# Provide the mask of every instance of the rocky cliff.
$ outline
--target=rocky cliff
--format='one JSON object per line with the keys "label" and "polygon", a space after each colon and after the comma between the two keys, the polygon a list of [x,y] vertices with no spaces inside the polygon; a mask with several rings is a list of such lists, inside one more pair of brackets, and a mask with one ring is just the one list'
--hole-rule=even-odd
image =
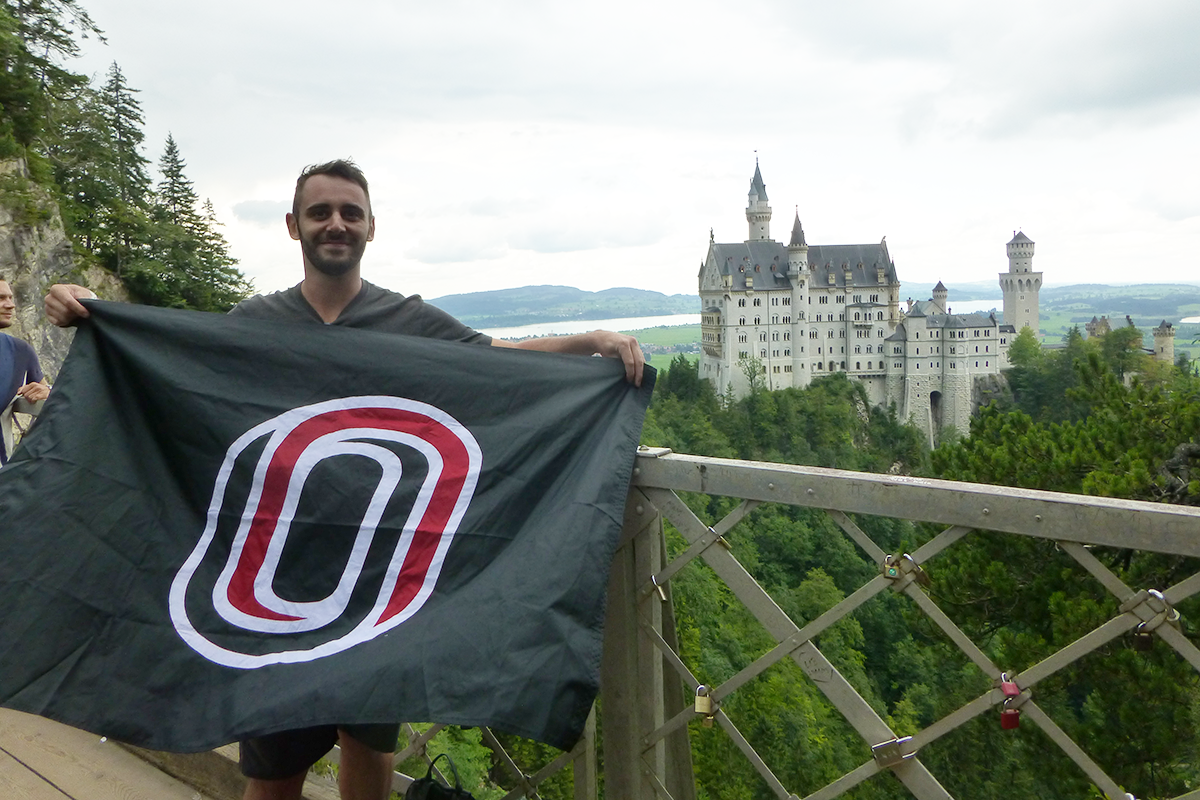
{"label": "rocky cliff", "polygon": [[63,227],[58,208],[49,192],[31,181],[24,159],[0,160],[0,273],[11,283],[19,309],[13,325],[4,332],[30,342],[38,354],[42,368],[52,383],[56,377],[73,337],[73,331],[56,328],[47,321],[42,308],[42,299],[48,287],[57,282],[77,282],[88,286],[104,299],[127,300],[127,295],[116,279],[101,268],[87,265],[84,259],[77,257]]}

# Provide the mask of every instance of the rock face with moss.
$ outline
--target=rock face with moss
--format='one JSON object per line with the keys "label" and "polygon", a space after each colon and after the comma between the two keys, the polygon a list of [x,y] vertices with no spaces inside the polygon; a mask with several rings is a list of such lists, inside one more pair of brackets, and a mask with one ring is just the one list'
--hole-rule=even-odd
{"label": "rock face with moss", "polygon": [[31,182],[23,159],[0,160],[0,272],[10,283],[16,296],[18,308],[13,326],[4,332],[32,343],[48,379],[54,380],[70,345],[74,331],[56,328],[46,320],[42,307],[42,298],[53,283],[65,281],[79,282],[91,286],[101,297],[126,300],[125,294],[117,282],[101,269],[78,269],[72,245],[65,232],[56,202],[44,188]]}

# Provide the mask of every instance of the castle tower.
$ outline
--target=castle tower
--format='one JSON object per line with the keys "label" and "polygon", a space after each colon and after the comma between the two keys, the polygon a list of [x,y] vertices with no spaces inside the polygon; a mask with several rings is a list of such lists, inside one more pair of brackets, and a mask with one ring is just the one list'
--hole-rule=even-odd
{"label": "castle tower", "polygon": [[769,205],[764,183],[756,160],[756,167],[748,197],[748,203],[746,214],[749,230],[748,241],[770,241],[769,227],[772,211]]}
{"label": "castle tower", "polygon": [[807,386],[810,380],[810,375],[806,350],[807,344],[807,333],[806,314],[809,270],[808,259],[808,247],[797,211],[787,250],[788,274],[792,289],[791,298],[791,328],[790,333],[792,356],[792,385],[799,387]]}
{"label": "castle tower", "polygon": [[1009,262],[1009,272],[1000,274],[999,279],[1003,294],[1004,312],[1004,323],[1013,326],[1019,334],[1022,327],[1030,327],[1035,336],[1039,334],[1039,310],[1038,293],[1042,284],[1042,273],[1032,271],[1032,260],[1036,244],[1019,230],[1006,245]]}
{"label": "castle tower", "polygon": [[940,280],[933,289],[932,298],[934,305],[938,307],[940,313],[944,314],[948,313],[947,307],[948,301],[948,290]]}
{"label": "castle tower", "polygon": [[1176,332],[1171,324],[1164,320],[1153,330],[1154,342],[1154,358],[1171,366],[1175,363],[1174,340]]}

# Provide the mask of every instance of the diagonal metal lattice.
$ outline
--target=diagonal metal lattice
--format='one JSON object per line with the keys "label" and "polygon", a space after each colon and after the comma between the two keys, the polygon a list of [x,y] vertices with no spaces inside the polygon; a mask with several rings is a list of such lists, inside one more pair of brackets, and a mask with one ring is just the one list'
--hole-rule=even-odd
{"label": "diagonal metal lattice", "polygon": [[[672,455],[659,450],[638,461],[627,527],[643,538],[654,534],[653,518],[668,520],[688,543],[669,564],[661,555],[636,581],[638,634],[651,645],[658,661],[698,698],[698,704],[657,716],[641,738],[642,789],[628,795],[673,798],[661,776],[664,770],[663,741],[682,732],[697,715],[721,726],[780,800],[795,798],[720,706],[723,700],[784,658],[794,660],[871,749],[873,758],[809,796],[806,800],[833,799],[883,771],[891,771],[918,800],[951,797],[918,757],[922,748],[988,711],[1018,708],[1024,719],[1040,728],[1108,798],[1123,800],[1129,796],[1032,698],[1035,685],[1130,631],[1164,641],[1199,671],[1200,651],[1182,634],[1176,604],[1200,591],[1200,573],[1164,590],[1130,588],[1087,549],[1092,545],[1114,546],[1191,556],[1200,555],[1200,512],[1188,508],[838,471]],[[1119,601],[1118,615],[1019,674],[1005,674],[936,603],[926,590],[925,564],[973,530],[1003,531],[1053,541]],[[912,736],[899,738],[818,649],[812,640],[877,595],[890,590],[908,597],[993,683],[992,688]],[[737,560],[724,537],[763,502],[779,502],[820,509],[879,567],[880,573],[843,600],[802,627],[796,625]],[[675,644],[661,634],[663,614],[655,605],[669,605],[670,580],[696,559],[707,564],[778,644],[718,686],[703,686],[679,656]],[[946,525],[944,530],[911,554],[887,554],[850,517],[851,512]],[[743,499],[740,505],[710,528],[675,495],[678,490]]]}

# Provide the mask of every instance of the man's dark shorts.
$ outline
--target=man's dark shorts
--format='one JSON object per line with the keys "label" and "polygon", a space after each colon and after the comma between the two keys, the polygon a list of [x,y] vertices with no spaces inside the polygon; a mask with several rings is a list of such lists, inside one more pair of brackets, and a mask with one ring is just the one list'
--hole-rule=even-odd
{"label": "man's dark shorts", "polygon": [[306,771],[330,750],[338,739],[338,727],[342,728],[356,740],[378,752],[385,753],[395,752],[400,730],[400,724],[363,724],[341,726],[331,725],[285,731],[240,742],[240,768],[245,777],[267,780],[281,780]]}

